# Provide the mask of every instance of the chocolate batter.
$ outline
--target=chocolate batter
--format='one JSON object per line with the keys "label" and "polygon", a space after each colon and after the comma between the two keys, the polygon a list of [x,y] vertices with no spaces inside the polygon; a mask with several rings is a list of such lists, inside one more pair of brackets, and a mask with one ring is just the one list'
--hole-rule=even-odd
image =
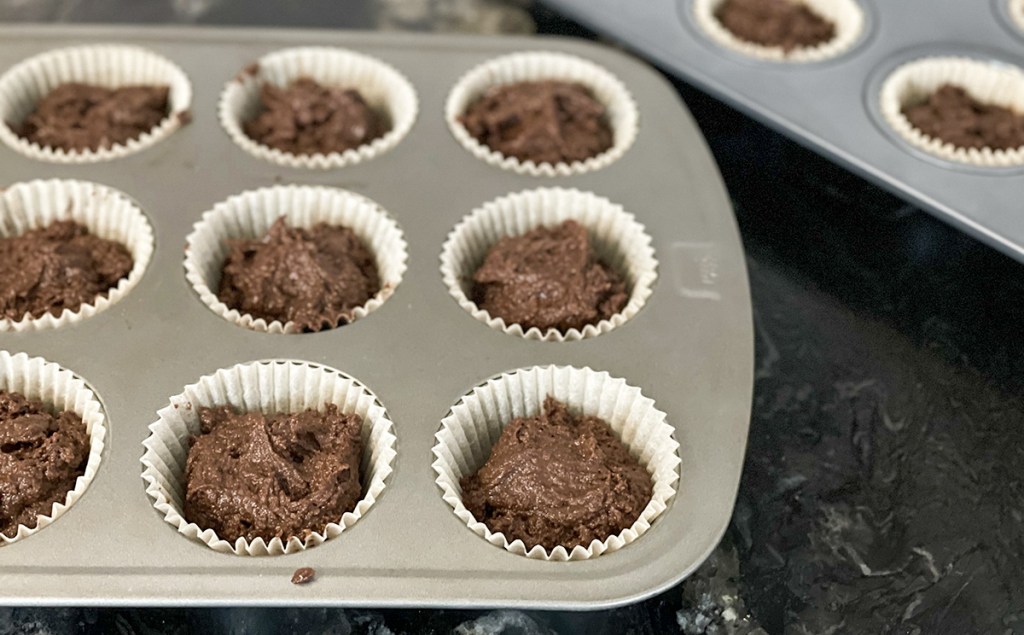
{"label": "chocolate batter", "polygon": [[20,126],[19,135],[42,146],[78,151],[106,148],[137,138],[156,127],[169,113],[169,86],[127,86],[113,89],[80,83],[66,83],[60,85],[40,100],[35,109]]}
{"label": "chocolate batter", "polygon": [[230,307],[268,321],[293,322],[303,330],[309,332],[332,328],[350,321],[352,310],[364,304],[381,289],[375,258],[363,241],[350,228],[319,223],[311,229],[293,228],[286,225],[285,217],[280,217],[272,226],[267,235],[260,239],[237,239],[229,241],[230,250],[224,266],[217,298]]}
{"label": "chocolate batter", "polygon": [[716,18],[739,39],[768,47],[781,47],[787,52],[800,48],[808,48],[818,46],[832,40],[836,34],[835,24],[817,14],[800,0],[725,0],[715,12]]}
{"label": "chocolate batter", "polygon": [[521,82],[493,87],[471,104],[459,120],[471,135],[483,144],[505,155],[536,163],[570,163],[601,155],[613,145],[613,135],[604,106],[582,84],[550,81]]}
{"label": "chocolate batter", "polygon": [[303,539],[314,531],[323,531],[328,523],[337,522],[361,500],[360,461],[362,455],[361,418],[357,415],[342,414],[334,404],[327,404],[326,411],[306,410],[297,414],[279,414],[267,416],[259,412],[238,414],[230,407],[200,408],[201,434],[192,438],[186,466],[184,517],[204,529],[212,528],[220,538],[230,541],[243,537],[250,541],[260,537],[267,541],[277,536],[286,542],[292,535]]}
{"label": "chocolate batter", "polygon": [[552,228],[537,228],[520,236],[502,238],[489,251],[483,263],[473,276],[473,297],[478,306],[508,323],[518,323],[525,329],[536,327],[542,330],[554,328],[564,332],[573,328],[579,329],[611,317],[623,309],[629,300],[625,284],[619,274],[597,259],[584,226],[570,220]]}
{"label": "chocolate batter", "polygon": [[88,458],[90,446],[85,424],[76,413],[68,411],[52,414],[41,401],[30,400],[21,394],[0,390],[0,532],[9,537],[16,536],[18,524],[34,529],[39,515],[50,515],[54,502],[64,502],[68,493],[74,488],[78,477],[84,474]]}
{"label": "chocolate batter", "polygon": [[1007,150],[1024,147],[1024,115],[1004,107],[980,102],[960,87],[947,84],[942,86],[925,101],[905,107],[901,110],[912,125],[928,136],[965,148],[987,148]]}
{"label": "chocolate batter", "polygon": [[370,107],[359,92],[353,89],[323,86],[309,78],[302,77],[283,88],[267,83],[262,86],[260,98],[262,110],[255,118],[242,124],[246,135],[259,143],[288,153],[300,155],[339,153],[369,143],[385,134],[389,128],[385,116]]}
{"label": "chocolate batter", "polygon": [[132,270],[133,264],[131,254],[124,245],[89,234],[87,228],[72,221],[57,221],[46,227],[29,231],[19,236],[0,239],[0,316],[13,320],[20,320],[28,313],[35,319],[47,313],[59,316],[65,308],[76,312],[83,304],[88,304],[103,296]]}
{"label": "chocolate batter", "polygon": [[514,419],[503,431],[488,460],[478,472],[461,480],[463,502],[476,519],[485,523],[492,532],[502,532],[510,541],[520,538],[528,549],[539,544],[550,550],[559,545],[571,550],[576,545],[588,546],[594,540],[603,540],[632,525],[650,501],[653,490],[651,477],[610,429],[607,423],[595,417],[572,415],[563,404],[549,397],[545,400],[543,413],[533,417]]}

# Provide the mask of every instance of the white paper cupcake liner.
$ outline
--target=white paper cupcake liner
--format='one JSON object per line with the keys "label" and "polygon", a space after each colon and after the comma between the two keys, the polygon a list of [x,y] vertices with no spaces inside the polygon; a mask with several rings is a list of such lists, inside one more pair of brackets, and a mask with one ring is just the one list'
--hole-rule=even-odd
{"label": "white paper cupcake liner", "polygon": [[364,317],[378,308],[394,293],[406,269],[407,245],[397,224],[378,204],[362,196],[346,190],[316,186],[300,186],[290,185],[247,191],[229,198],[203,214],[186,240],[185,269],[187,278],[204,304],[226,320],[257,331],[275,333],[297,333],[302,331],[293,322],[267,321],[229,307],[216,298],[224,263],[229,251],[227,240],[234,238],[258,238],[264,235],[279,217],[284,216],[291,227],[310,228],[321,222],[348,227],[365,242],[375,256],[382,289],[365,304],[352,310],[349,322]]}
{"label": "white paper cupcake liner", "polygon": [[829,41],[813,47],[796,48],[787,52],[782,46],[765,46],[744,40],[736,36],[719,21],[715,14],[725,0],[693,0],[692,10],[697,25],[715,42],[724,47],[757,59],[800,63],[817,62],[836,57],[847,51],[861,39],[866,23],[864,11],[857,0],[793,0],[803,3],[814,12],[835,24],[835,37]]}
{"label": "white paper cupcake liner", "polygon": [[[491,165],[522,174],[551,177],[575,175],[603,168],[617,160],[631,147],[638,133],[638,111],[634,100],[622,82],[608,71],[589,61],[567,54],[551,52],[528,52],[507,55],[486,62],[472,69],[458,81],[448,96],[445,107],[445,116],[451,131],[460,144],[479,159]],[[600,155],[571,163],[536,163],[505,155],[483,144],[471,135],[459,119],[473,102],[493,86],[529,81],[556,80],[583,84],[606,109],[613,136],[613,146]]]}
{"label": "white paper cupcake liner", "polygon": [[1009,0],[1009,13],[1012,20],[1019,29],[1024,30],[1024,0]]}
{"label": "white paper cupcake liner", "polygon": [[[188,120],[192,94],[192,88],[187,76],[178,66],[161,56],[140,47],[108,44],[81,46],[53,50],[27,59],[11,68],[0,79],[0,140],[21,154],[34,159],[57,163],[93,163],[127,156],[153,145],[169,136]],[[19,136],[10,126],[21,124],[40,100],[59,85],[67,82],[80,82],[112,88],[131,85],[169,86],[169,114],[155,127],[137,138],[107,148],[80,151],[41,146]]]}
{"label": "white paper cupcake liner", "polygon": [[[204,543],[216,551],[251,556],[288,554],[311,548],[339,535],[365,515],[384,490],[396,452],[396,440],[391,419],[375,395],[359,381],[331,368],[310,363],[284,360],[272,360],[241,364],[217,371],[184,388],[183,393],[170,397],[170,404],[159,411],[157,421],[149,426],[150,434],[144,442],[145,452],[141,460],[144,467],[142,475],[148,495],[154,500],[154,507],[184,536]],[[322,411],[327,403],[335,404],[344,414],[358,414],[363,420],[362,436],[364,447],[360,469],[364,494],[353,510],[303,539],[293,536],[286,542],[276,537],[267,542],[260,538],[250,542],[241,536],[232,543],[219,537],[214,530],[191,523],[183,517],[185,490],[184,476],[191,437],[200,433],[198,408],[229,405],[242,412],[260,411],[267,414],[300,412],[312,408]]]}
{"label": "white paper cupcake liner", "polygon": [[0,540],[6,545],[28,537],[52,523],[83,496],[96,474],[100,464],[106,436],[106,420],[104,411],[97,397],[84,381],[71,372],[41,358],[30,358],[25,353],[12,354],[0,350],[0,388],[19,393],[32,400],[39,400],[56,412],[73,411],[81,417],[89,436],[90,449],[84,474],[78,478],[73,489],[67,494],[63,502],[55,502],[49,515],[38,515],[35,527],[19,525],[15,537],[0,534]]}
{"label": "white paper cupcake liner", "polygon": [[[474,533],[512,553],[536,559],[560,561],[587,559],[618,550],[643,535],[664,510],[675,493],[679,474],[678,444],[673,437],[673,427],[666,423],[666,415],[655,407],[654,401],[642,395],[640,389],[627,385],[625,381],[588,368],[546,366],[512,371],[491,379],[466,394],[442,421],[433,450],[436,481],[445,500]],[[506,425],[516,418],[533,416],[541,412],[544,400],[549,396],[567,404],[572,412],[602,418],[652,476],[653,492],[651,500],[633,525],[602,541],[595,540],[588,546],[577,545],[570,551],[561,545],[549,551],[539,544],[528,550],[521,539],[510,540],[504,534],[491,532],[484,523],[474,518],[461,499],[461,478],[475,473],[483,466]]]}
{"label": "white paper cupcake liner", "polygon": [[949,161],[983,167],[1008,167],[1024,165],[1024,147],[1012,150],[963,148],[927,135],[913,125],[901,112],[904,106],[926,99],[944,84],[951,84],[962,88],[979,101],[1007,107],[1019,113],[1024,113],[1024,71],[1012,65],[963,57],[927,57],[904,64],[891,73],[882,84],[879,97],[881,114],[898,135],[913,146]]}
{"label": "white paper cupcake liner", "polygon": [[[497,330],[534,340],[563,342],[584,339],[605,333],[625,323],[640,311],[651,294],[657,275],[657,263],[651,241],[643,225],[620,206],[594,194],[573,189],[541,188],[508,195],[486,203],[465,217],[450,233],[441,253],[441,273],[451,296],[476,319]],[[539,227],[553,227],[567,220],[575,220],[586,228],[595,251],[601,260],[624,277],[630,297],[623,310],[609,319],[564,333],[554,328],[543,331],[536,327],[525,330],[517,323],[510,324],[482,309],[472,299],[473,275],[483,262],[489,249],[502,237],[521,235]]]}
{"label": "white paper cupcake liner", "polygon": [[[345,49],[322,47],[301,47],[281,50],[267,55],[226,84],[219,101],[219,120],[231,139],[252,156],[288,167],[315,169],[335,169],[366,161],[392,149],[408,134],[418,115],[418,98],[410,82],[395,68],[377,59]],[[260,111],[260,91],[263,84],[268,83],[282,87],[301,77],[308,77],[321,84],[356,89],[373,109],[387,114],[391,126],[388,132],[371,142],[341,153],[299,155],[266,146],[248,137],[243,130],[243,123],[254,118]]]}
{"label": "white paper cupcake liner", "polygon": [[0,237],[7,238],[17,236],[29,230],[43,228],[59,220],[71,220],[86,226],[92,235],[124,244],[133,257],[133,266],[129,274],[103,296],[98,296],[92,303],[84,304],[74,311],[66,309],[58,316],[48,313],[36,319],[29,314],[18,320],[0,319],[0,331],[29,331],[59,327],[81,321],[105,310],[117,302],[139,283],[151,258],[154,247],[153,230],[146,216],[126,195],[115,189],[89,182],[69,180],[36,180],[15,184],[0,192]]}

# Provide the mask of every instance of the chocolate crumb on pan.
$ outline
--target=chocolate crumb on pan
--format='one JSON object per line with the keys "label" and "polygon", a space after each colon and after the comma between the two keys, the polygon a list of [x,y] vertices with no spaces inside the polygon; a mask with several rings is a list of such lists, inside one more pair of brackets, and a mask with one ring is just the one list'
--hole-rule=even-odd
{"label": "chocolate crumb on pan", "polygon": [[309,567],[303,567],[295,570],[291,578],[291,583],[295,585],[303,585],[309,583],[315,579],[316,575],[316,569]]}

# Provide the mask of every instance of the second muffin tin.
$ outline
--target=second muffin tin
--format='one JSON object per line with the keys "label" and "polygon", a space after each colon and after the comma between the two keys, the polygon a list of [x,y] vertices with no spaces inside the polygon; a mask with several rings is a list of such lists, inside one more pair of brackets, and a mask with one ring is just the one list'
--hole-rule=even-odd
{"label": "second muffin tin", "polygon": [[703,31],[692,16],[693,0],[661,0],[627,7],[619,0],[544,0],[549,4],[630,44],[666,68],[844,166],[903,197],[949,223],[1017,259],[1024,262],[1024,213],[1020,201],[1024,178],[1024,167],[985,168],[948,162],[918,149],[898,136],[878,113],[879,89],[887,74],[903,63],[930,56],[962,56],[1024,68],[1024,27],[1011,16],[1011,0],[956,2],[857,0],[865,16],[864,34],[849,50],[819,62],[764,61],[721,46]]}
{"label": "second muffin tin", "polygon": [[[545,608],[596,608],[634,601],[670,586],[693,571],[718,542],[729,520],[741,472],[749,420],[753,361],[751,312],[742,251],[724,188],[701,135],[669,86],[649,68],[619,53],[579,42],[517,38],[491,39],[301,31],[40,27],[1,27],[0,69],[47,50],[82,43],[115,42],[141,45],[179,64],[193,84],[192,122],[153,146],[116,161],[75,165],[44,163],[0,147],[0,167],[5,185],[46,177],[94,181],[130,195],[153,224],[156,250],[139,284],[109,309],[70,326],[24,333],[0,333],[0,349],[42,357],[75,372],[93,388],[107,414],[106,446],[95,478],[82,498],[50,526],[0,550],[0,599],[4,604],[502,606]],[[153,506],[140,475],[144,441],[158,410],[200,377],[242,362],[268,359],[297,359],[342,370],[372,390],[395,424],[394,469],[373,508],[342,534],[313,549],[289,555],[253,557],[219,553],[178,533]],[[545,562],[510,553],[474,535],[441,496],[431,452],[442,418],[473,387],[505,371],[550,364],[605,371],[637,387],[665,413],[679,444],[680,474],[677,493],[646,533],[616,552],[578,562]],[[347,326],[314,334],[263,333],[234,325],[204,306],[186,279],[183,264],[185,238],[205,211],[237,193],[283,183],[344,187],[375,200],[398,222],[408,246],[408,267],[392,297],[373,313]],[[511,192],[554,186],[593,192],[635,214],[653,240],[659,274],[649,298],[635,317],[610,332],[576,342],[533,341],[493,329],[470,316],[449,294],[440,271],[440,249],[457,222],[474,209]],[[407,75],[419,97],[419,114],[409,133],[394,149],[356,165],[326,171],[289,168],[253,157],[234,144],[217,121],[217,101],[225,84],[247,65],[267,52],[298,45],[342,46],[381,59]],[[562,178],[534,178],[488,165],[461,147],[446,126],[443,104],[459,77],[478,64],[509,52],[559,50],[593,61],[623,80],[637,104],[640,126],[635,143],[618,160],[599,170]],[[298,587],[289,580],[301,566],[317,569],[315,582]]]}

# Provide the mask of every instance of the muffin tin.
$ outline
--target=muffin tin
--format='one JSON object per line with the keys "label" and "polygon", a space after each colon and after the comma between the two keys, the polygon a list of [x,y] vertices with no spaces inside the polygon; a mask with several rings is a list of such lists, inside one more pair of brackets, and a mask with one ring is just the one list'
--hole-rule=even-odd
{"label": "muffin tin", "polygon": [[[69,165],[41,162],[0,147],[0,165],[5,185],[47,177],[98,182],[129,194],[152,223],[156,249],[138,285],[108,309],[69,326],[32,332],[0,333],[0,349],[44,358],[76,373],[94,390],[108,417],[102,462],[87,492],[52,525],[0,550],[0,602],[7,604],[498,606],[569,609],[606,607],[637,600],[674,584],[694,570],[718,542],[728,523],[739,482],[749,422],[753,359],[751,311],[742,249],[723,185],[702,138],[674,92],[654,71],[618,52],[573,41],[551,39],[446,37],[236,29],[17,26],[1,27],[0,69],[47,50],[83,43],[114,42],[144,46],[181,66],[193,84],[192,122],[153,146],[114,161]],[[243,362],[270,359],[300,360],[342,370],[372,391],[395,425],[393,470],[371,509],[342,534],[312,549],[292,554],[258,557],[219,553],[176,532],[146,495],[139,458],[157,412],[200,377]],[[487,379],[511,370],[551,364],[606,371],[649,396],[674,430],[681,462],[677,492],[648,531],[618,551],[578,562],[546,562],[507,552],[472,533],[442,497],[433,467],[435,434],[455,403]],[[408,247],[408,267],[393,295],[376,311],[344,327],[313,334],[265,333],[232,324],[203,305],[184,275],[184,239],[206,210],[240,192],[293,183],[346,188],[376,201],[397,221]],[[659,274],[641,311],[616,329],[579,341],[537,341],[501,332],[473,318],[451,297],[440,272],[440,253],[447,236],[465,215],[502,195],[541,187],[573,188],[608,198],[636,216],[652,239]],[[268,52],[299,45],[342,46],[384,61],[406,75],[417,92],[420,113],[407,136],[391,150],[357,164],[329,171],[286,167],[251,156],[233,142],[218,123],[217,102],[224,87],[245,66]],[[445,124],[444,102],[462,74],[507,52],[557,50],[591,60],[623,81],[638,105],[639,127],[635,143],[613,163],[585,174],[541,179],[489,165],[461,147]],[[299,587],[289,582],[295,569],[316,568],[316,581]]]}
{"label": "muffin tin", "polygon": [[693,0],[658,0],[624,11],[617,0],[545,0],[549,4],[633,46],[670,70],[740,109],[1016,259],[1024,261],[1024,219],[1020,199],[1024,167],[983,167],[947,160],[920,149],[896,133],[879,111],[880,91],[885,78],[902,64],[930,56],[958,56],[1017,66],[1024,74],[1024,25],[1014,16],[1021,13],[1019,0],[992,0],[988,2],[896,2],[881,0],[857,0],[864,12],[864,31],[858,42],[838,55],[816,62],[767,61],[724,47],[707,34],[692,15]]}

